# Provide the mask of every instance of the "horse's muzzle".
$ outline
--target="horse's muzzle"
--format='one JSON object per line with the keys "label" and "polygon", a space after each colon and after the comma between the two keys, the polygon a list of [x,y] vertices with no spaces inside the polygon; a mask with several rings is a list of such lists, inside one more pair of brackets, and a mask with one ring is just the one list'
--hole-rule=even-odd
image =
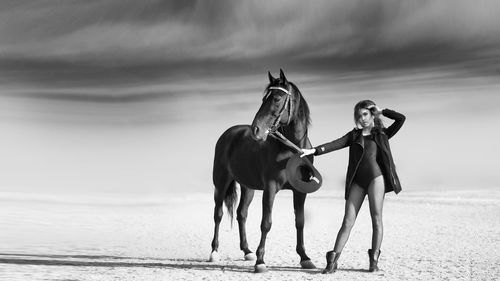
{"label": "horse's muzzle", "polygon": [[269,133],[269,129],[263,130],[258,126],[254,125],[251,128],[251,135],[254,140],[259,141],[266,141],[267,137]]}

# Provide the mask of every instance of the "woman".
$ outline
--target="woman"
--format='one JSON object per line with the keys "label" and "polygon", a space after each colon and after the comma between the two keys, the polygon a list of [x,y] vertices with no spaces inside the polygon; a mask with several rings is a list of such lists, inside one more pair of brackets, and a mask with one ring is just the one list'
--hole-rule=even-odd
{"label": "woman", "polygon": [[[383,203],[386,192],[394,191],[396,194],[400,192],[401,188],[391,153],[388,140],[398,132],[405,120],[405,116],[390,109],[380,110],[373,101],[364,100],[357,103],[354,108],[354,119],[357,127],[337,140],[318,146],[312,149],[303,149],[303,156],[311,154],[320,155],[349,146],[349,161],[345,189],[345,196],[346,202],[343,223],[338,233],[333,251],[329,251],[326,255],[327,265],[322,273],[332,273],[336,271],[338,259],[346,243],[366,194],[368,194],[373,233],[372,238],[372,248],[368,250],[370,262],[369,272],[378,271],[378,261],[383,234],[382,217]],[[382,125],[380,114],[395,121],[387,129]]]}

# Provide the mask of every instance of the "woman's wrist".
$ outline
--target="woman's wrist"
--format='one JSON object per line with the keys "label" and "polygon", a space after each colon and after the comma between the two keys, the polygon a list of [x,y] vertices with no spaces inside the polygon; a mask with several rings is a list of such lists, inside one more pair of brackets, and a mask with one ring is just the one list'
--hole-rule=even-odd
{"label": "woman's wrist", "polygon": [[303,148],[305,149],[302,149],[302,152],[301,157],[303,157],[309,155],[314,155],[316,154],[316,150],[315,148],[307,149]]}

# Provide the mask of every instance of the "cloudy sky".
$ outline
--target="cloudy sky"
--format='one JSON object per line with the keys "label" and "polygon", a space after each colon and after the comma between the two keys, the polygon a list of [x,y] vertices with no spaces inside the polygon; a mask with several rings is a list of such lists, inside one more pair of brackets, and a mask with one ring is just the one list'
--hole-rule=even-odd
{"label": "cloudy sky", "polygon": [[154,0],[60,1],[51,0],[31,1],[4,1],[0,3],[1,28],[0,59],[3,85],[30,89],[79,88],[87,89],[140,86],[163,83],[194,76],[198,77],[251,74],[258,74],[268,69],[291,68],[297,72],[326,72],[352,70],[402,68],[455,65],[459,63],[475,71],[498,73],[496,68],[484,63],[498,63],[500,34],[499,3],[493,0],[472,1],[460,0],[408,1],[385,0],[337,1],[316,1],[310,4],[299,1],[269,1],[264,4],[260,1],[158,1]]}
{"label": "cloudy sky", "polygon": [[[311,106],[313,122],[311,137],[315,145],[336,138],[352,127],[351,112],[353,104],[360,99],[368,98],[408,114],[408,128],[396,145],[401,151],[400,164],[410,186],[439,185],[473,185],[479,177],[482,185],[495,185],[498,179],[493,170],[490,149],[474,146],[477,134],[483,134],[489,122],[499,122],[500,118],[491,105],[499,102],[500,46],[500,2],[492,0],[473,1],[459,0],[412,1],[381,0],[261,1],[155,1],[110,0],[104,1],[0,0],[0,81],[0,125],[3,132],[1,169],[9,174],[0,183],[3,190],[32,190],[42,186],[59,190],[77,185],[80,189],[117,190],[108,186],[139,186],[147,190],[156,190],[168,185],[169,177],[185,164],[196,162],[196,172],[179,172],[187,177],[194,173],[199,180],[209,185],[213,146],[219,134],[233,123],[249,123],[257,109],[269,70],[276,74],[281,67],[300,88]],[[319,162],[326,174],[330,173],[333,180],[343,177],[346,162],[343,153]],[[440,165],[439,170],[429,168],[428,158]],[[186,154],[175,148],[186,144],[191,147]],[[457,164],[457,154],[463,153],[461,164]],[[445,154],[428,153],[437,150]]]}

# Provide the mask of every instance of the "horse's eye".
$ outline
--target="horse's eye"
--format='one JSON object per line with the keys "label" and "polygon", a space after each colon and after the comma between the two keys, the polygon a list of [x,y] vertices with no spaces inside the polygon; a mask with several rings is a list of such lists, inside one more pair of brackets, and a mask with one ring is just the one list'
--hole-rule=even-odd
{"label": "horse's eye", "polygon": [[277,103],[281,100],[280,97],[274,97],[273,100],[274,103]]}

